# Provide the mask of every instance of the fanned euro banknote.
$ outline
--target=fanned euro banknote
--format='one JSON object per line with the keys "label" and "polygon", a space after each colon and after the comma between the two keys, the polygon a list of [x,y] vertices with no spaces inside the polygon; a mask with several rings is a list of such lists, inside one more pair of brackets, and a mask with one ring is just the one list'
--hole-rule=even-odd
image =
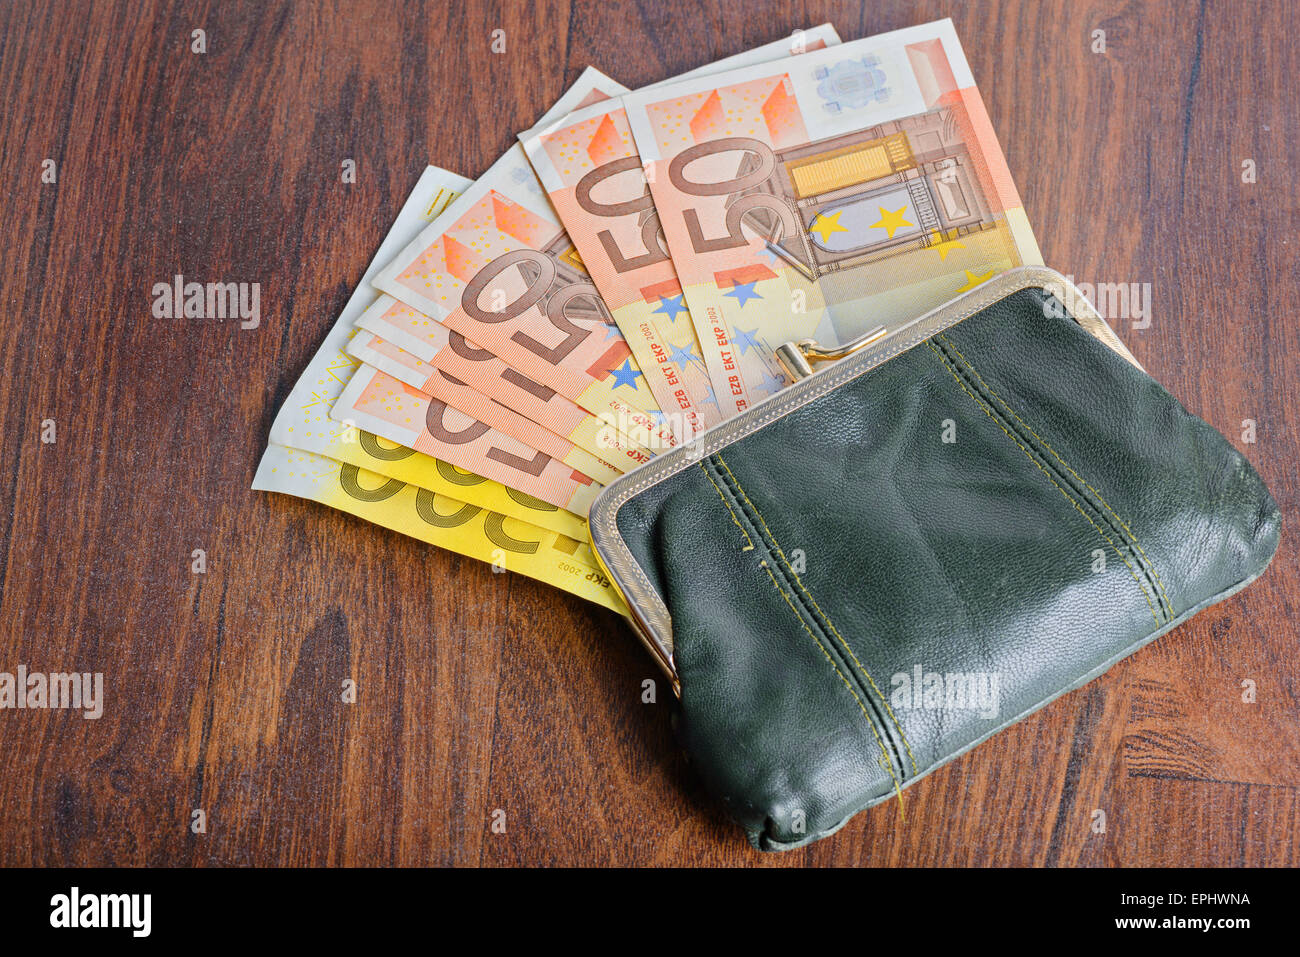
{"label": "fanned euro banknote", "polygon": [[584,517],[600,487],[588,476],[534,448],[374,368],[362,365],[355,373],[331,412],[335,418],[353,422],[357,427],[417,451],[453,463]]}
{"label": "fanned euro banknote", "polygon": [[[546,120],[518,137],[585,267],[624,336],[662,411],[681,418],[679,433],[688,436],[722,420],[721,409],[662,233],[620,97],[592,104],[556,120]],[[679,80],[701,77],[832,46],[841,42],[831,25],[823,25],[683,74]]]}
{"label": "fanned euro banknote", "polygon": [[894,327],[1017,264],[1039,262],[1037,248],[951,24],[945,21],[845,44],[825,25],[633,92],[591,68],[477,182],[431,167],[424,172],[362,280],[278,414],[253,487],[311,499],[458,553],[542,580],[626,615],[626,607],[592,553],[585,517],[600,488],[661,450],[743,410],[784,384],[775,349],[790,340],[837,346],[876,326]]}
{"label": "fanned euro banknote", "polygon": [[663,233],[724,419],[780,389],[788,379],[774,353],[784,342],[814,339],[823,346],[839,346],[877,327],[894,328],[1016,265],[1042,263],[1036,242],[951,21],[946,19],[776,61],[667,84],[625,95],[622,101]]}
{"label": "fanned euro banknote", "polygon": [[526,574],[623,613],[624,605],[599,568],[591,551],[585,522],[573,513],[511,488],[332,419],[329,412],[342,393],[358,363],[346,352],[355,320],[379,294],[368,283],[378,269],[470,183],[465,178],[431,166],[421,176],[367,272],[278,412],[252,487],[318,501],[408,535],[509,570]]}
{"label": "fanned euro banknote", "polygon": [[622,472],[648,461],[652,453],[570,399],[538,383],[486,349],[479,348],[460,335],[397,300],[383,294],[355,321],[358,328],[371,334],[360,338],[375,352],[386,356],[386,362],[370,362],[410,385],[433,396],[442,374],[463,383],[478,393],[512,409],[611,465]]}
{"label": "fanned euro banknote", "polygon": [[[441,369],[452,349],[442,341],[447,333],[458,334],[472,346],[489,352],[532,381],[581,407],[649,453],[675,442],[670,429],[661,426],[661,412],[617,324],[613,321],[521,148],[517,143],[380,272],[374,285],[411,308],[368,317],[366,328]],[[588,69],[548,115],[560,115],[626,90],[596,71]],[[464,378],[473,371],[460,364],[452,374],[507,406],[512,398],[491,375]]]}
{"label": "fanned euro banknote", "polygon": [[[408,383],[405,374],[412,370],[401,361],[410,357],[403,351],[375,337],[362,334],[354,337],[347,345],[348,354],[361,361],[362,367],[382,371],[409,386],[413,384],[425,399],[440,402],[573,468],[599,483],[606,484],[621,475],[622,471],[552,432],[514,410],[482,395],[464,382],[425,364],[426,375],[420,383]],[[398,374],[388,373],[388,368],[398,369]]]}

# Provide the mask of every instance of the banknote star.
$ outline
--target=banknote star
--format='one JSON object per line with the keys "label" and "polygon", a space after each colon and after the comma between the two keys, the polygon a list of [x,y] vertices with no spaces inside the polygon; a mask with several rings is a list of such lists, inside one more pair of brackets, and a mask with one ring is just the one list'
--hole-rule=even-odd
{"label": "banknote star", "polygon": [[932,231],[932,245],[929,247],[939,253],[941,261],[945,261],[948,254],[953,250],[966,248],[963,243],[959,242],[956,238],[945,239],[942,233],[938,231]]}
{"label": "banknote star", "polygon": [[755,291],[755,286],[759,280],[747,283],[734,283],[730,292],[723,294],[728,297],[734,297],[742,308],[750,299],[763,299],[764,297]]}
{"label": "banknote star", "polygon": [[823,244],[828,242],[832,234],[839,232],[848,232],[848,228],[840,225],[839,218],[844,211],[840,210],[829,216],[820,212],[809,227],[809,231],[818,233]]}
{"label": "banknote star", "polygon": [[732,344],[739,347],[741,356],[745,355],[750,347],[758,349],[760,345],[755,336],[758,327],[747,331],[740,329],[737,326],[732,337]]}
{"label": "banknote star", "polygon": [[970,270],[964,270],[967,282],[958,288],[957,292],[966,292],[991,279],[994,274],[994,269],[982,275],[978,275]]}
{"label": "banknote star", "polygon": [[608,374],[613,376],[616,380],[613,389],[622,386],[627,386],[635,391],[637,388],[637,377],[643,376],[641,372],[632,368],[631,361],[629,358],[620,368],[607,370]]}
{"label": "banknote star", "polygon": [[660,306],[652,313],[669,315],[671,321],[676,321],[678,315],[683,312],[688,312],[683,304],[683,294],[675,296],[660,296]]}
{"label": "banknote star", "polygon": [[605,341],[614,338],[622,336],[621,330],[618,327],[613,321],[604,323],[605,327]]}
{"label": "banknote star", "polygon": [[700,357],[696,356],[693,351],[693,347],[689,344],[685,346],[670,346],[670,353],[668,361],[684,365],[688,364],[692,362],[700,361]]}
{"label": "banknote star", "polygon": [[896,230],[905,226],[915,225],[904,218],[905,206],[895,211],[889,211],[882,207],[878,207],[881,217],[871,228],[884,228],[887,232],[889,237],[892,238]]}
{"label": "banknote star", "polygon": [[715,392],[711,384],[707,386],[707,394],[705,398],[700,401],[699,405],[707,405],[711,404],[716,407],[719,406],[718,400]]}

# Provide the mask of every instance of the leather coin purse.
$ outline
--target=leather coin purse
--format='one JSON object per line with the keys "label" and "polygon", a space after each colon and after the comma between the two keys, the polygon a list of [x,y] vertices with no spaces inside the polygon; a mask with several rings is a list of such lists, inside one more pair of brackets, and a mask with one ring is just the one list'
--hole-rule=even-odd
{"label": "leather coin purse", "polygon": [[[1188,412],[1138,365],[1089,303],[1059,273],[1022,266],[931,313],[835,353],[792,342],[779,350],[795,384],[608,485],[596,502],[589,521],[596,550],[629,605],[639,637],[673,681],[679,700],[678,734],[699,773],[759,849],[788,850],[833,833],[855,814],[885,799],[1248,584],[1265,570],[1278,544],[1280,511],[1256,472],[1219,432]],[[812,374],[823,357],[841,360]]]}

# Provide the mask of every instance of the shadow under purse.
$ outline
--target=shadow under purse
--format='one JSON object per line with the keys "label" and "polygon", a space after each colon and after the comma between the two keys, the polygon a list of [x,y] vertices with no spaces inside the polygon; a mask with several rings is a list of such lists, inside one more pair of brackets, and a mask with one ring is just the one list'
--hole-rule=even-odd
{"label": "shadow under purse", "polygon": [[[787,850],[831,834],[852,817],[1102,672],[1198,612],[1240,590],[1265,570],[1278,544],[1280,511],[1256,472],[1219,432],[1187,411],[1139,366],[1084,297],[1057,272],[1023,266],[904,326],[607,486],[592,509],[590,525],[597,553],[629,604],[639,636],[670,677],[680,698],[679,734],[698,771],[759,849]],[[826,352],[790,344],[782,357],[797,377]]]}

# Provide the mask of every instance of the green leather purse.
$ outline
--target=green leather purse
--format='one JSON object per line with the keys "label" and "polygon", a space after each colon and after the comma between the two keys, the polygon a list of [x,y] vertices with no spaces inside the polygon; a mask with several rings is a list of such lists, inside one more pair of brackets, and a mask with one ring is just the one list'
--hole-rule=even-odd
{"label": "green leather purse", "polygon": [[639,636],[672,680],[680,698],[678,732],[699,773],[759,848],[792,849],[832,833],[852,817],[1055,699],[1261,575],[1277,548],[1279,508],[1250,464],[1217,431],[1187,411],[1137,365],[1095,310],[1061,275],[1040,266],[1006,273],[810,376],[812,361],[835,356],[805,344],[783,346],[783,361],[801,381],[607,486],[590,513],[594,546],[632,611]]}

